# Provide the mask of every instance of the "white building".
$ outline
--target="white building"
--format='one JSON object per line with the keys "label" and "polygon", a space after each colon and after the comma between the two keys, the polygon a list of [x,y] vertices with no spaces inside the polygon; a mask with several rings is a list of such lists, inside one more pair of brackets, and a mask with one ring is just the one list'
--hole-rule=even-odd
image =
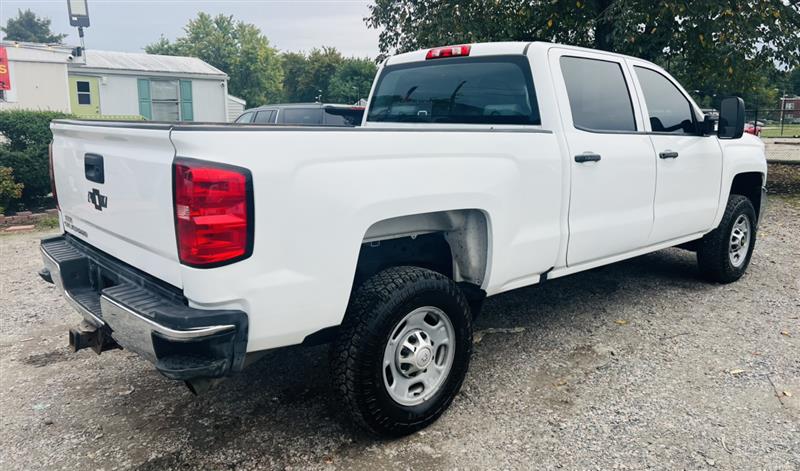
{"label": "white building", "polygon": [[228,122],[232,122],[236,120],[244,111],[246,107],[246,102],[245,100],[232,95],[228,95]]}
{"label": "white building", "polygon": [[201,60],[191,57],[167,56],[135,53],[88,50],[85,54],[85,64],[79,64],[76,59],[69,67],[69,81],[71,108],[72,113],[84,117],[96,115],[115,116],[141,116],[145,119],[159,121],[227,121],[227,74]]}
{"label": "white building", "polygon": [[4,42],[0,42],[0,47],[5,48],[8,58],[8,72],[10,89],[0,92],[0,110],[15,109],[23,109],[70,112],[70,103],[68,87],[68,66],[71,50],[67,47],[39,44]]}
{"label": "white building", "polygon": [[69,47],[3,42],[9,56],[11,90],[5,92],[0,109],[16,108],[66,111],[83,118],[126,119],[142,119],[160,121],[188,121],[225,122],[229,120],[227,85],[228,75],[201,60],[191,57],[153,55],[149,54],[88,50],[83,57],[73,58]]}

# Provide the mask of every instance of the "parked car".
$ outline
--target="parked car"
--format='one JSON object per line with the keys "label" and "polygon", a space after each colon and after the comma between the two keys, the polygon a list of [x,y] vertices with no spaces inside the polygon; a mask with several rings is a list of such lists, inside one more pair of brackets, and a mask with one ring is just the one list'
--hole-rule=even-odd
{"label": "parked car", "polygon": [[360,126],[365,108],[361,106],[313,103],[299,103],[297,104],[288,104],[268,105],[247,110],[236,119],[234,123],[245,124],[276,124],[314,126],[320,125],[331,126]]}
{"label": "parked car", "polygon": [[721,102],[718,132],[673,76],[651,62],[611,53],[548,43],[503,42],[442,47],[395,55],[381,65],[362,128],[181,123],[114,123],[54,120],[51,165],[63,234],[42,241],[43,278],[53,282],[84,320],[69,332],[72,348],[102,351],[122,346],[149,360],[165,377],[184,381],[197,393],[213,380],[237,373],[269,348],[332,342],[331,368],[334,388],[355,421],[373,433],[395,436],[411,433],[435,421],[455,399],[470,364],[473,322],[485,298],[673,246],[696,251],[700,272],[712,282],[729,283],[742,277],[750,261],[765,200],[766,163],[763,142],[744,133],[744,103],[736,97]]}
{"label": "parked car", "polygon": [[760,136],[762,129],[761,125],[755,125],[751,122],[746,122],[744,125],[744,132],[750,134],[757,136]]}

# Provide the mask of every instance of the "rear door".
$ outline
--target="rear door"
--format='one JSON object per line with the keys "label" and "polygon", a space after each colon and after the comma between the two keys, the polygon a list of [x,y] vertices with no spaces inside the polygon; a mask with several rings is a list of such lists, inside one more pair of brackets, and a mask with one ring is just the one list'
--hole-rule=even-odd
{"label": "rear door", "polygon": [[66,232],[129,264],[176,286],[181,284],[174,225],[172,190],[172,162],[174,158],[174,149],[169,138],[170,126],[161,124],[93,124],[74,122],[58,122],[53,124],[53,166],[58,199]]}
{"label": "rear door", "polygon": [[552,49],[549,55],[559,108],[571,161],[571,184],[567,262],[569,266],[586,263],[631,251],[646,246],[653,222],[653,201],[655,188],[656,170],[652,145],[648,135],[644,133],[639,105],[630,88],[631,79],[623,60],[608,54],[579,52],[563,49]]}
{"label": "rear door", "polygon": [[657,243],[709,230],[712,226],[716,215],[722,175],[722,152],[715,135],[702,135],[699,131],[701,117],[684,92],[669,76],[646,62],[632,61],[634,81],[637,85],[647,119],[646,126],[655,150],[657,165],[657,178],[654,208],[654,225],[649,243]]}
{"label": "rear door", "polygon": [[70,100],[72,113],[81,117],[92,117],[101,115],[99,92],[99,82],[98,77],[70,75],[69,79],[70,89]]}

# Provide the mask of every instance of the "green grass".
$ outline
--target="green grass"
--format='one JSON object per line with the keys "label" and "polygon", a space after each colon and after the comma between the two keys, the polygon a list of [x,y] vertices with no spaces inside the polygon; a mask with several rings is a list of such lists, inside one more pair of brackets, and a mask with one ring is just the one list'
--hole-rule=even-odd
{"label": "green grass", "polygon": [[800,137],[800,124],[785,124],[783,131],[783,135],[781,135],[781,129],[780,125],[773,125],[767,126],[763,128],[760,137],[768,137],[772,138],[779,137]]}
{"label": "green grass", "polygon": [[59,220],[57,216],[46,216],[37,220],[35,224],[37,230],[49,230],[57,228],[59,225]]}

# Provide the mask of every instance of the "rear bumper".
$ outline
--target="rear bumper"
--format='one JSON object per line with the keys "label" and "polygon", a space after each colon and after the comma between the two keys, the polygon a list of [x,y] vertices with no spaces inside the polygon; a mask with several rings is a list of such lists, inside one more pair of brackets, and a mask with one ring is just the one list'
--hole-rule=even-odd
{"label": "rear bumper", "polygon": [[102,341],[109,338],[124,348],[135,352],[152,362],[158,370],[168,378],[180,380],[223,377],[243,368],[246,349],[248,323],[246,313],[236,310],[204,310],[191,308],[179,290],[135,269],[112,257],[68,235],[41,240],[41,249],[45,268],[41,273],[43,278],[50,278],[62,293],[69,304],[79,312],[92,330],[96,329],[101,343],[95,351],[104,351]]}
{"label": "rear bumper", "polygon": [[761,191],[760,205],[758,215],[758,219],[756,225],[757,228],[763,218],[767,202],[767,191],[766,187],[762,186]]}

